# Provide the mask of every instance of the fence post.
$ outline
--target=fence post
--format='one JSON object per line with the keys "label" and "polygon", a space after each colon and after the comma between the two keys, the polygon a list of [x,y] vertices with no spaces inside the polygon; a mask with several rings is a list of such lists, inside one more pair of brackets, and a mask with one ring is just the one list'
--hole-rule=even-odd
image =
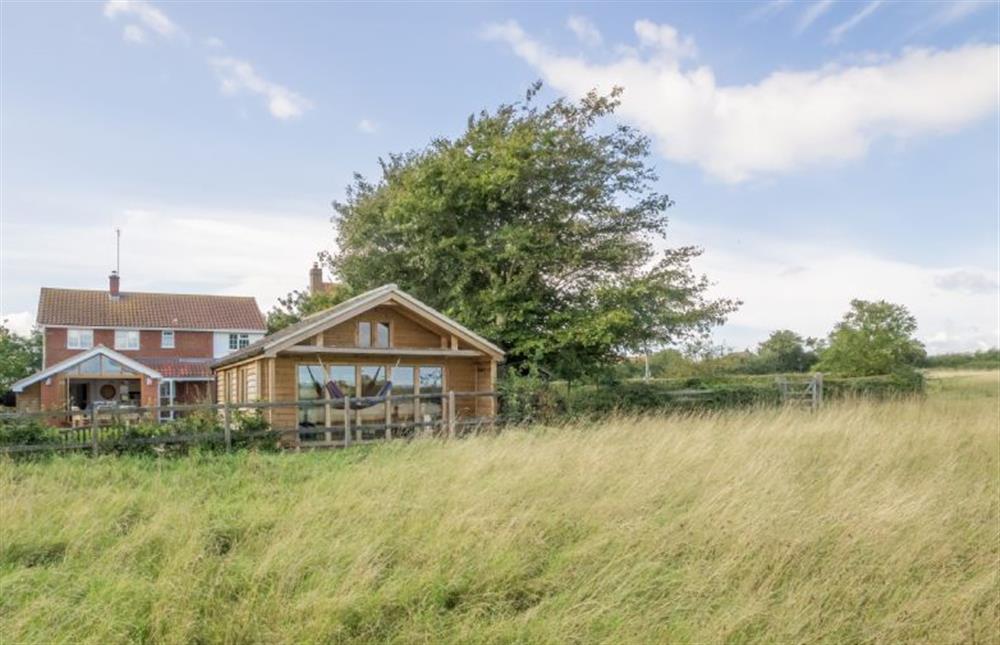
{"label": "fence post", "polygon": [[91,412],[91,434],[92,454],[96,457],[99,453],[99,440],[98,417],[98,409],[96,405],[92,405]]}
{"label": "fence post", "polygon": [[776,378],[778,388],[780,393],[781,401],[783,404],[787,402],[788,396],[788,382],[786,377],[780,376]]}
{"label": "fence post", "polygon": [[456,415],[455,394],[453,390],[448,391],[448,415],[447,419],[448,425],[448,436],[453,439],[455,437],[456,429]]}
{"label": "fence post", "polygon": [[392,417],[392,404],[391,402],[392,398],[391,393],[386,395],[385,404],[385,440],[392,440],[392,431],[391,427]]}
{"label": "fence post", "polygon": [[226,452],[230,452],[232,444],[231,441],[231,414],[229,401],[224,404],[224,437]]}
{"label": "fence post", "polygon": [[822,406],[823,400],[823,373],[817,372],[814,376],[813,405],[815,410],[817,410]]}
{"label": "fence post", "polygon": [[345,395],[344,400],[344,446],[346,447],[350,445],[351,441],[351,422],[350,418],[351,412],[351,398],[349,395]]}

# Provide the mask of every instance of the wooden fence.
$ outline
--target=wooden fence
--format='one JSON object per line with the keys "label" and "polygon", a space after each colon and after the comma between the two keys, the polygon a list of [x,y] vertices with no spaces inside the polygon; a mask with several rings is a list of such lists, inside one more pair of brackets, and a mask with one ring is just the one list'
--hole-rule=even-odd
{"label": "wooden fence", "polygon": [[[371,442],[430,435],[452,438],[485,429],[493,430],[510,422],[496,415],[484,416],[461,416],[459,402],[465,400],[499,399],[496,391],[450,392],[435,394],[392,395],[364,409],[385,411],[378,423],[363,419],[359,409],[353,409],[359,402],[357,397],[303,401],[202,404],[147,407],[92,408],[86,412],[88,422],[85,426],[48,428],[46,441],[0,446],[0,453],[89,450],[93,455],[129,447],[178,445],[213,442],[228,451],[233,449],[233,440],[267,442],[295,449],[336,448]],[[324,423],[250,430],[239,428],[248,415],[254,414],[251,425],[266,424],[268,410],[288,409],[324,411]],[[72,416],[65,411],[52,411],[0,414],[0,424],[58,419],[64,422]],[[431,401],[440,406],[440,416],[418,419],[414,411],[412,419],[397,419],[393,414],[400,404],[411,403],[414,410],[419,410],[423,401]],[[205,432],[170,433],[192,419],[196,413],[201,413],[213,427]],[[167,432],[150,436],[133,436],[132,429],[159,423]],[[163,413],[179,416],[178,420],[160,421]]]}

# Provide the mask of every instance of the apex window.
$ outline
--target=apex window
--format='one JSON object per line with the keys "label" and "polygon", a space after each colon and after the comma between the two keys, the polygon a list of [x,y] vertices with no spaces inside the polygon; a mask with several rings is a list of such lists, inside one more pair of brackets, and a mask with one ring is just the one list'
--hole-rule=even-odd
{"label": "apex window", "polygon": [[140,338],[138,330],[115,330],[114,348],[118,350],[138,350],[140,347]]}
{"label": "apex window", "polygon": [[90,349],[93,345],[93,330],[89,329],[67,329],[67,349]]}
{"label": "apex window", "polygon": [[358,343],[358,347],[365,347],[386,348],[390,347],[390,322],[381,322],[373,323],[369,321],[359,321],[357,337]]}

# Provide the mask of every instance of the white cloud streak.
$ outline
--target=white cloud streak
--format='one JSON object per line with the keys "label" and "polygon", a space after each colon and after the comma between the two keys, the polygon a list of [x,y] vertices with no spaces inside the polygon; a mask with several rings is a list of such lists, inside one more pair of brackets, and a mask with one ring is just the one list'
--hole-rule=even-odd
{"label": "white cloud streak", "polygon": [[828,37],[828,41],[832,43],[838,43],[846,33],[854,28],[868,17],[883,4],[883,0],[873,0],[846,20],[830,30]]}
{"label": "white cloud streak", "polygon": [[704,246],[707,252],[695,261],[697,269],[706,273],[715,283],[711,289],[714,296],[738,297],[745,303],[714,336],[737,349],[754,346],[774,330],[788,327],[802,334],[824,338],[847,311],[851,299],[886,300],[907,306],[919,321],[917,336],[935,353],[983,349],[1000,344],[1000,295],[996,288],[998,273],[975,267],[933,268],[876,256],[845,247],[791,241],[747,231],[694,226],[675,220],[671,228],[670,245],[691,244]]}
{"label": "white cloud streak", "polygon": [[281,85],[267,80],[258,74],[249,62],[231,57],[217,57],[209,60],[219,77],[223,93],[231,95],[243,93],[251,93],[262,97],[269,112],[276,118],[283,120],[298,118],[306,111],[313,107],[312,102],[304,97]]}
{"label": "white cloud streak", "polygon": [[661,153],[672,161],[697,164],[714,177],[734,183],[762,175],[793,171],[808,165],[843,162],[863,157],[874,140],[887,137],[903,140],[918,136],[952,131],[991,114],[997,109],[1000,48],[996,45],[969,45],[949,50],[910,49],[880,62],[852,66],[828,65],[814,70],[773,72],[756,83],[729,86],[718,85],[711,67],[682,68],[682,57],[693,55],[694,40],[680,37],[669,25],[654,26],[648,21],[637,21],[635,27],[640,44],[658,46],[645,52],[627,48],[613,62],[591,62],[584,57],[559,55],[525,33],[515,21],[491,25],[483,35],[505,43],[552,87],[576,98],[595,88],[606,92],[618,84],[626,89],[617,115],[653,136]]}
{"label": "white cloud streak", "polygon": [[[103,12],[106,17],[113,20],[120,16],[128,20],[134,20],[150,31],[154,32],[164,38],[172,38],[182,34],[180,28],[161,11],[144,0],[110,0],[104,4]],[[143,42],[135,39],[137,33],[144,30],[136,24],[125,25],[124,38],[133,42]],[[145,39],[145,33],[141,38]]]}
{"label": "white cloud streak", "polygon": [[602,45],[603,40],[602,36],[598,28],[588,18],[580,16],[571,16],[567,21],[567,26],[583,44],[594,47]]}
{"label": "white cloud streak", "polygon": [[144,44],[147,40],[145,31],[137,25],[126,25],[123,30],[123,39],[128,42],[139,44]]}
{"label": "white cloud streak", "polygon": [[802,14],[796,25],[796,33],[801,33],[808,29],[817,19],[830,10],[833,6],[835,0],[819,0],[808,7]]}
{"label": "white cloud streak", "polygon": [[358,124],[357,129],[361,132],[367,134],[373,134],[377,132],[378,128],[377,124],[373,121],[364,117]]}

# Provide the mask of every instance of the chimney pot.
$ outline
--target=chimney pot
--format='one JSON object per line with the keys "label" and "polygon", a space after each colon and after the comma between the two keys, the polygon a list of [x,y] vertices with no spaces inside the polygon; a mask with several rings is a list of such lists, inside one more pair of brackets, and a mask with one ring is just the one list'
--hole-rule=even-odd
{"label": "chimney pot", "polygon": [[120,278],[117,271],[112,271],[109,277],[109,293],[111,297],[115,298],[119,297],[120,289]]}

